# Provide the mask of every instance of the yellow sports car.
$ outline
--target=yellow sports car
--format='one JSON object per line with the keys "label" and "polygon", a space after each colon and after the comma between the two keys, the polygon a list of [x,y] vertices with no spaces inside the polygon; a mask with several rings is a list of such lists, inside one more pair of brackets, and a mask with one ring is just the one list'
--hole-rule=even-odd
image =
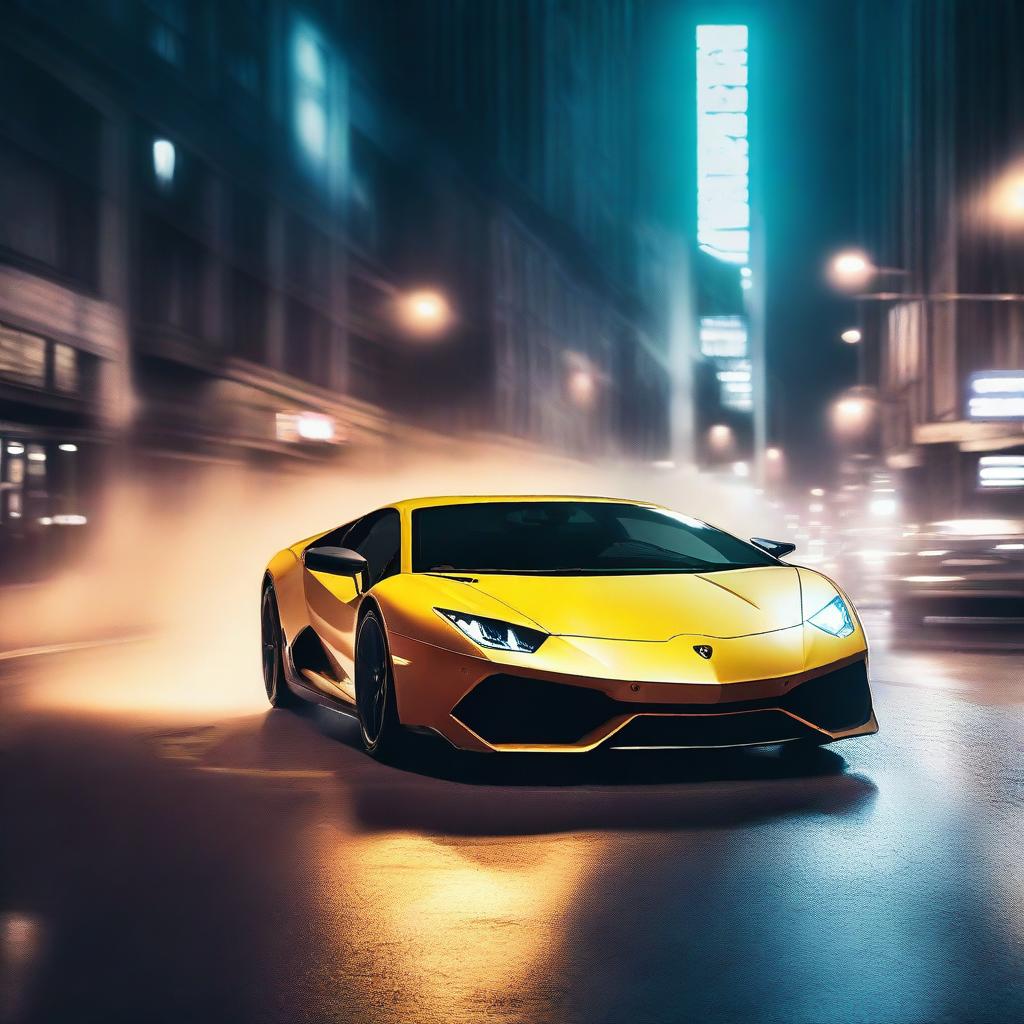
{"label": "yellow sports car", "polygon": [[868,684],[866,638],[851,601],[821,573],[780,561],[794,546],[757,538],[748,543],[708,524],[650,503],[593,497],[497,496],[405,500],[283,549],[269,562],[263,582],[261,610],[263,670],[267,695],[275,708],[305,697],[357,717],[366,751],[381,757],[393,755],[412,731],[439,734],[456,748],[473,751],[558,752],[724,747],[792,743],[805,747],[878,731]]}

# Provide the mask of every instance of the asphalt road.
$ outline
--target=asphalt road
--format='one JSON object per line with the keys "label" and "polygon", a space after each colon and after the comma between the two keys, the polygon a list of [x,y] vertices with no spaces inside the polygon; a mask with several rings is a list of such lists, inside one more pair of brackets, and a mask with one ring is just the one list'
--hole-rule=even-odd
{"label": "asphalt road", "polygon": [[349,721],[320,709],[274,713],[264,707],[255,649],[250,664],[191,656],[180,644],[138,643],[0,662],[0,1021],[366,1021],[370,1022],[1011,1021],[1024,1019],[1024,671],[1022,654],[947,650],[898,654],[885,650],[884,627],[877,627],[873,688],[882,731],[796,763],[773,750],[682,755],[620,754],[598,759],[477,759],[424,748],[417,768],[384,767],[363,756]]}

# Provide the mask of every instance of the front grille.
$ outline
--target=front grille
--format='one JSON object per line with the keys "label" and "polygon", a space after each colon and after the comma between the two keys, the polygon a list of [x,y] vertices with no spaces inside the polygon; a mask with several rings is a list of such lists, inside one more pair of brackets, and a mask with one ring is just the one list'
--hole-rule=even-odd
{"label": "front grille", "polygon": [[858,662],[843,668],[800,684],[782,699],[774,702],[775,706],[784,708],[806,720],[831,732],[836,732],[862,725],[871,715],[872,709],[865,662]]}
{"label": "front grille", "polygon": [[509,675],[494,675],[482,681],[455,706],[453,715],[490,743],[539,743],[570,744],[578,741],[618,713],[619,703],[598,690]]}
{"label": "front grille", "polygon": [[[618,701],[593,688],[502,674],[487,677],[458,703],[451,714],[491,744],[574,744],[618,715],[642,714],[623,730],[642,729],[689,731],[695,736],[751,730],[776,734],[766,739],[730,739],[727,743],[765,743],[811,732],[787,715],[769,714],[773,709],[784,709],[832,733],[859,726],[868,720],[872,711],[865,662],[859,662],[800,684],[783,697],[705,704],[642,704]],[[778,717],[791,724],[779,733]],[[708,741],[689,744],[713,746],[725,744]],[[666,745],[689,745],[677,741]],[[619,733],[612,740],[619,746]]]}
{"label": "front grille", "polygon": [[633,720],[609,738],[608,745],[616,748],[667,747],[705,747],[768,744],[821,735],[780,711],[754,711],[744,713],[695,716],[665,716],[643,715]]}

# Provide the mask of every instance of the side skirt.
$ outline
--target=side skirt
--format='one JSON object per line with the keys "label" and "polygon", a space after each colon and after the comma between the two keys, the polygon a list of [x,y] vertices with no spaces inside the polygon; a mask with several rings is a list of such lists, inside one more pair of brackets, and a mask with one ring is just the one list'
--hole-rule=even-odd
{"label": "side skirt", "polygon": [[358,722],[358,717],[355,707],[334,699],[313,687],[296,673],[292,659],[290,647],[286,645],[286,655],[284,659],[285,669],[285,679],[290,691],[300,698],[306,701],[345,715]]}

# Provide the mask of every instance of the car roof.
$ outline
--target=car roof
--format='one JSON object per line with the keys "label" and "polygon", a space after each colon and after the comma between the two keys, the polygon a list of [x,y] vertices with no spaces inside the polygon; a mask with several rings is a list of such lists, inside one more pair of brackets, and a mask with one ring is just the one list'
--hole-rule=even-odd
{"label": "car roof", "polygon": [[497,502],[512,503],[558,502],[579,501],[619,504],[640,505],[651,507],[660,507],[651,502],[601,496],[579,495],[448,495],[407,499],[395,502],[388,506],[404,511],[410,511],[421,508]]}

